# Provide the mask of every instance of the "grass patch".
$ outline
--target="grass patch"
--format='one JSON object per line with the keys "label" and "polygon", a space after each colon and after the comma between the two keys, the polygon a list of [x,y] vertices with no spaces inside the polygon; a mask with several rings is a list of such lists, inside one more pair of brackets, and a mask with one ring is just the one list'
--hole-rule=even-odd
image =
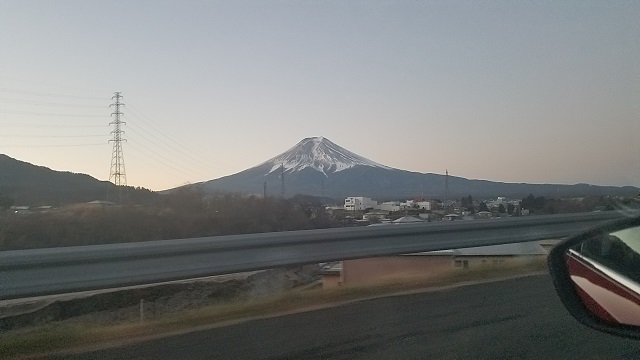
{"label": "grass patch", "polygon": [[49,324],[26,330],[18,330],[7,333],[0,333],[0,358],[5,359],[32,354],[44,353],[49,351],[73,347],[83,343],[86,339],[82,330],[77,327],[70,324]]}
{"label": "grass patch", "polygon": [[468,270],[461,270],[437,276],[418,276],[385,279],[373,284],[354,286],[343,286],[331,289],[315,289],[300,291],[290,291],[277,296],[213,305],[160,316],[154,320],[141,323],[133,318],[124,323],[116,324],[94,324],[68,320],[62,322],[0,333],[0,359],[32,356],[76,348],[88,349],[105,344],[127,343],[139,339],[184,331],[200,327],[212,326],[228,322],[324,307],[329,305],[436,287],[459,284],[471,281],[494,279],[543,271],[547,270],[546,259],[538,259],[530,262],[515,265],[499,264]]}

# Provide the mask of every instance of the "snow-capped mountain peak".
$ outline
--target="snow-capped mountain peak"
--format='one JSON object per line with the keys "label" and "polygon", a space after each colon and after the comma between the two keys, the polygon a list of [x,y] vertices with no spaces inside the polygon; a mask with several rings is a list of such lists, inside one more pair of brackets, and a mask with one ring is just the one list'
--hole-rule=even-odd
{"label": "snow-capped mountain peak", "polygon": [[286,173],[297,172],[307,168],[312,168],[328,176],[328,174],[338,172],[359,165],[389,169],[390,168],[365,158],[343,148],[324,137],[312,137],[304,139],[292,148],[285,152],[259,165],[259,166],[270,165],[269,173],[279,170],[283,167]]}

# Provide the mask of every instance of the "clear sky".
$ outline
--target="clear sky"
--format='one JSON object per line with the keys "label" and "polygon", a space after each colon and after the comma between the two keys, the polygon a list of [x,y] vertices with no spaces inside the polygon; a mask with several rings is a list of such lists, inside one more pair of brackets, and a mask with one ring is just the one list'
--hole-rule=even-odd
{"label": "clear sky", "polygon": [[116,90],[122,92],[126,125],[124,152],[128,184],[159,190],[236,173],[260,163],[290,148],[304,137],[323,136],[356,153],[385,165],[412,171],[450,174],[469,178],[511,182],[623,185],[640,185],[640,2],[636,1],[481,1],[102,1],[64,1],[0,0],[0,153],[52,169],[86,173],[107,181],[112,151],[109,142],[110,98]]}

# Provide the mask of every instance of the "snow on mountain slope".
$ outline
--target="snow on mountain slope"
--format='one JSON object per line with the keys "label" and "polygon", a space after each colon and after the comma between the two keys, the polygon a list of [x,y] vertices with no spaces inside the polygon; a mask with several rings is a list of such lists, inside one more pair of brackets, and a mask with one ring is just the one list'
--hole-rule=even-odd
{"label": "snow on mountain slope", "polygon": [[267,174],[271,173],[278,170],[283,166],[286,173],[298,172],[306,168],[314,169],[327,175],[351,168],[357,165],[361,165],[386,169],[390,168],[365,158],[347,150],[337,145],[324,137],[312,137],[310,138],[305,138],[292,148],[285,152],[257,166],[258,168],[269,164],[270,168]]}

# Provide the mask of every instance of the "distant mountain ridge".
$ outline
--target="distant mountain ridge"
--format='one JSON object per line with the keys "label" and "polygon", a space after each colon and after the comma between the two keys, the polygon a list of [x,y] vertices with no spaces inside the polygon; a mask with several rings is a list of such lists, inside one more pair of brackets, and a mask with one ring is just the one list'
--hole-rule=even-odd
{"label": "distant mountain ridge", "polygon": [[[445,176],[431,173],[426,174],[396,169],[375,162],[345,149],[323,137],[313,137],[304,139],[287,151],[256,166],[232,175],[192,185],[197,186],[208,192],[229,192],[262,195],[266,189],[267,196],[280,196],[283,190],[286,198],[298,194],[329,197],[338,200],[347,196],[368,196],[379,201],[418,198],[444,198]],[[15,205],[58,205],[107,199],[109,193],[115,194],[115,185],[107,181],[100,181],[88,175],[54,170],[21,161],[0,153],[0,195],[12,198]],[[458,198],[469,195],[479,199],[500,196],[520,198],[530,195],[552,197],[601,196],[634,196],[640,192],[636,187],[597,186],[586,184],[567,185],[559,184],[535,184],[495,182],[484,180],[471,180],[449,175],[449,186],[448,199]],[[131,204],[147,204],[157,200],[157,193],[148,190],[125,187],[124,192],[124,202]]]}
{"label": "distant mountain ridge", "polygon": [[[58,205],[99,200],[105,200],[110,191],[114,194],[115,185],[107,181],[101,181],[85,174],[60,171],[56,171],[46,167],[39,166],[12,158],[0,153],[0,194],[13,199],[15,205],[27,205],[31,206],[42,205]],[[147,190],[134,189],[128,186],[125,190],[128,200],[134,200],[138,202],[145,202],[156,196]]]}
{"label": "distant mountain ridge", "polygon": [[[363,157],[343,148],[324,137],[312,137],[304,139],[290,149],[256,166],[232,175],[195,184],[208,192],[231,192],[260,195],[266,190],[268,196],[279,196],[284,188],[285,197],[300,194],[329,197],[339,199],[348,196],[367,196],[379,200],[419,198],[443,198],[445,194],[445,175],[413,172],[389,167]],[[502,196],[521,198],[529,194],[552,197],[599,196],[611,195],[630,196],[637,194],[640,190],[635,187],[596,186],[585,184],[570,185],[558,184],[536,184],[496,182],[485,180],[471,180],[454,176],[449,176],[448,198],[458,198],[469,195],[479,198]]]}

